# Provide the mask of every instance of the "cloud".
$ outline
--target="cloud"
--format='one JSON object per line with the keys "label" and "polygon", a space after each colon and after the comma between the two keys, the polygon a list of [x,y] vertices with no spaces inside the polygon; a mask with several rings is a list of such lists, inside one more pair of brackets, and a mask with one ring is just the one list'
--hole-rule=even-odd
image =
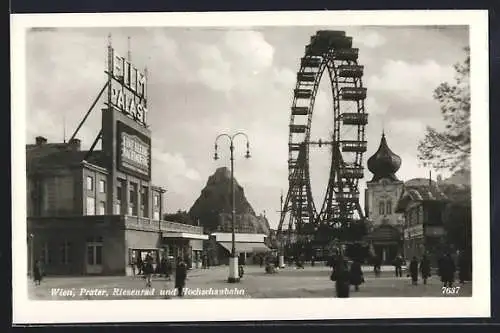
{"label": "cloud", "polygon": [[224,42],[229,53],[228,57],[232,55],[240,59],[245,59],[239,64],[244,66],[254,73],[262,70],[271,67],[273,63],[274,49],[265,39],[261,32],[253,31],[242,31],[235,30],[225,33]]}
{"label": "cloud", "polygon": [[182,177],[186,180],[200,180],[200,175],[197,170],[189,167],[183,157],[181,153],[172,153],[166,152],[157,148],[152,148],[152,154],[153,158],[157,164],[156,170],[161,170],[162,174],[166,174],[168,179],[174,179],[178,177]]}
{"label": "cloud", "polygon": [[388,59],[383,65],[379,74],[368,77],[367,86],[371,91],[388,91],[395,95],[397,94],[405,99],[417,98],[432,99],[433,90],[442,82],[452,80],[455,72],[451,66],[443,66],[432,60],[427,60],[417,63],[411,63],[399,60]]}
{"label": "cloud", "polygon": [[373,32],[355,33],[353,36],[353,44],[355,45],[359,43],[360,44],[368,48],[374,48],[379,47],[385,44],[386,42],[386,38],[379,33],[375,32],[371,31]]}

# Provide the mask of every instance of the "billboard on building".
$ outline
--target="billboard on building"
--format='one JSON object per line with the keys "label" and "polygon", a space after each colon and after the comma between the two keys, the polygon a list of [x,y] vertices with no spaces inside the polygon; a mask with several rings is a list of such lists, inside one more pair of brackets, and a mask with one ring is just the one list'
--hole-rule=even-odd
{"label": "billboard on building", "polygon": [[117,169],[128,174],[130,174],[142,179],[150,180],[151,176],[151,139],[147,136],[119,121],[118,120],[117,125]]}

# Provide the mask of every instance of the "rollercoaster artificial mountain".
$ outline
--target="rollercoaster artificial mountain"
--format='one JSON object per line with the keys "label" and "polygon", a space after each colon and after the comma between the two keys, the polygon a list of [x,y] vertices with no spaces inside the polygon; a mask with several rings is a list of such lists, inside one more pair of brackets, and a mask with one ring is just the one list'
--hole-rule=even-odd
{"label": "rollercoaster artificial mountain", "polygon": [[[358,49],[352,47],[352,38],[342,31],[318,31],[306,46],[304,55],[301,59],[295,88],[293,92],[289,129],[288,155],[289,185],[287,194],[281,208],[281,214],[277,235],[288,244],[292,243],[315,242],[324,244],[333,241],[342,243],[359,241],[364,233],[364,215],[359,202],[358,181],[364,177],[363,156],[367,149],[367,142],[365,136],[365,127],[368,122],[368,116],[365,110],[364,101],[368,92],[362,83],[364,67],[358,63]],[[333,131],[331,137],[324,140],[311,140],[311,127],[315,101],[321,79],[326,72],[329,79],[333,100]],[[326,193],[321,207],[316,207],[313,198],[310,179],[309,154],[311,147],[324,147],[329,147],[331,154],[331,164]],[[288,216],[288,226],[284,223]]]}

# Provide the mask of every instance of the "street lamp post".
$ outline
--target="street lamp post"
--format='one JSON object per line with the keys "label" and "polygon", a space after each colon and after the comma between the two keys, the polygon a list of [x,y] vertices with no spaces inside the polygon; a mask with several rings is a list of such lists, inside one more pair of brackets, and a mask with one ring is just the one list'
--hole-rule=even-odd
{"label": "street lamp post", "polygon": [[249,146],[249,142],[248,137],[244,132],[238,132],[232,135],[224,133],[217,136],[215,140],[215,145],[214,160],[217,160],[219,158],[217,153],[218,145],[218,141],[221,137],[225,137],[229,139],[230,147],[230,161],[231,183],[231,221],[232,233],[231,252],[231,256],[229,262],[229,273],[228,282],[231,283],[240,282],[239,273],[238,258],[236,254],[235,243],[235,202],[234,179],[234,139],[238,136],[244,136],[246,139],[246,151],[245,158],[250,158]]}

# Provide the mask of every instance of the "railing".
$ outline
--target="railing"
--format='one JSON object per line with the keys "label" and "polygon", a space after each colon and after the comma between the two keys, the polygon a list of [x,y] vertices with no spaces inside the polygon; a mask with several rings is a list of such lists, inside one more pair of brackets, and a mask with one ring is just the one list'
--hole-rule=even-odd
{"label": "railing", "polygon": [[175,222],[167,221],[161,221],[161,227],[163,231],[179,232],[183,232],[195,234],[203,234],[203,227],[196,226],[179,223]]}
{"label": "railing", "polygon": [[149,218],[130,216],[125,216],[125,227],[128,229],[132,229],[148,231],[167,232],[183,232],[195,234],[203,234],[203,227],[193,226],[175,222],[167,221],[160,221]]}

